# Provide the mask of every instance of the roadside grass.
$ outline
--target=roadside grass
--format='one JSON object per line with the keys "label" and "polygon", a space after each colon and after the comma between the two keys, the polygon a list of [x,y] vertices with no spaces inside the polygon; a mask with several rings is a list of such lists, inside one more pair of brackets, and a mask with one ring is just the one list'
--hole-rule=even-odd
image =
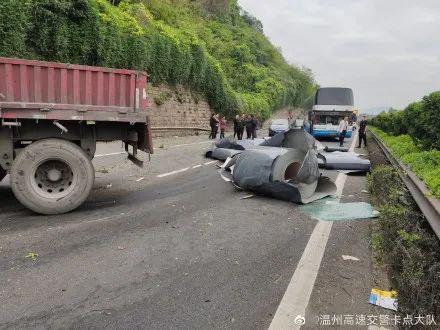
{"label": "roadside grass", "polygon": [[440,315],[440,243],[401,180],[397,172],[392,166],[384,165],[375,166],[368,178],[369,188],[372,195],[372,201],[380,213],[379,218],[373,222],[372,229],[371,245],[375,263],[381,265],[386,266],[389,271],[390,279],[394,289],[398,290],[399,315]]}
{"label": "roadside grass", "polygon": [[433,196],[440,198],[440,151],[435,149],[428,151],[423,150],[415,144],[409,135],[392,136],[375,127],[369,128],[390,148],[394,155],[401,160],[425,183],[432,193]]}

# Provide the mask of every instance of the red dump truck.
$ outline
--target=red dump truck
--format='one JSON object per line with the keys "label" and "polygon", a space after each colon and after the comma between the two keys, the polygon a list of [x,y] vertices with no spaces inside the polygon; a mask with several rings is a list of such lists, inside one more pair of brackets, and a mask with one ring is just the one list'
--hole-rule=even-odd
{"label": "red dump truck", "polygon": [[147,98],[146,94],[147,74],[142,72],[57,63],[5,58],[0,58],[0,182],[9,172],[12,190],[19,201],[28,208],[40,214],[60,214],[68,212],[80,206],[87,198],[93,186],[95,176],[92,161],[96,148],[96,143],[100,141],[122,141],[128,154],[128,158],[141,167],[143,163],[137,157],[138,150],[149,153],[153,152],[151,133],[147,115]]}

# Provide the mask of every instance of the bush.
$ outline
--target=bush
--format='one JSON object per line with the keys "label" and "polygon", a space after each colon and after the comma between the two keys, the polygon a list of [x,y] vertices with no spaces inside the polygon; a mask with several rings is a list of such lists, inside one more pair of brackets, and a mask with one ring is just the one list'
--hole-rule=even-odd
{"label": "bush", "polygon": [[160,106],[162,105],[172,97],[171,93],[167,92],[159,92],[157,96],[154,97],[154,100],[157,105]]}
{"label": "bush", "polygon": [[415,139],[424,149],[428,150],[432,148],[440,150],[440,125],[439,127],[440,119],[440,92],[435,92],[423,98],[420,112],[415,110],[414,130],[412,135]]}
{"label": "bush", "polygon": [[26,42],[27,38],[27,30],[30,23],[29,5],[28,1],[22,0],[23,1],[11,0],[2,0],[0,3],[0,56],[11,57],[25,57],[29,56],[28,50]]}
{"label": "bush", "polygon": [[436,92],[424,97],[422,101],[410,104],[408,107],[401,111],[385,113],[382,113],[372,119],[372,124],[391,135],[397,135],[408,134],[414,141],[418,145],[423,149],[427,150],[434,149],[440,150],[440,127],[438,124],[440,121],[440,92]]}
{"label": "bush", "polygon": [[406,135],[394,136],[389,135],[382,131],[374,127],[370,128],[390,149],[396,157],[401,159],[420,179],[424,181],[427,186],[431,191],[433,195],[440,198],[440,151],[436,150],[426,151],[422,151],[420,147],[416,146],[410,136]]}
{"label": "bush", "polygon": [[372,241],[372,246],[375,258],[389,267],[392,281],[398,293],[399,315],[439,315],[440,311],[440,245],[438,239],[423,216],[418,209],[395,170],[389,166],[379,166],[374,168],[369,178],[370,187],[375,204],[379,207],[380,215],[373,226]]}

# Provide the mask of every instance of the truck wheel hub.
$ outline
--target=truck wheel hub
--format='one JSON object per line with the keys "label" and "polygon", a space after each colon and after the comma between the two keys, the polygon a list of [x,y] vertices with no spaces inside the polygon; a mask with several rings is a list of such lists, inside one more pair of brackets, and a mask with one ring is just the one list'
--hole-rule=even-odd
{"label": "truck wheel hub", "polygon": [[55,182],[60,180],[62,176],[61,172],[59,170],[55,169],[52,169],[48,171],[47,176],[50,181]]}
{"label": "truck wheel hub", "polygon": [[67,193],[73,182],[73,173],[69,165],[63,161],[57,160],[48,160],[38,166],[35,173],[35,182],[41,193],[47,196],[51,195],[52,196],[56,195],[57,198]]}

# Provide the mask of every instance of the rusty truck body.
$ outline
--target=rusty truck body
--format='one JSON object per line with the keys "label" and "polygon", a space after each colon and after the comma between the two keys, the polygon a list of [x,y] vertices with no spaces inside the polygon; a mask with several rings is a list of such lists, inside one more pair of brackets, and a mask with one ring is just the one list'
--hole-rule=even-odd
{"label": "rusty truck body", "polygon": [[0,58],[0,181],[9,173],[12,190],[19,201],[28,208],[40,214],[60,214],[68,212],[76,208],[86,200],[93,186],[95,176],[92,161],[95,154],[97,142],[122,141],[128,154],[128,158],[141,167],[143,163],[137,156],[139,150],[148,153],[153,153],[150,125],[148,121],[146,88],[148,75],[144,72],[48,62],[6,58]]}

